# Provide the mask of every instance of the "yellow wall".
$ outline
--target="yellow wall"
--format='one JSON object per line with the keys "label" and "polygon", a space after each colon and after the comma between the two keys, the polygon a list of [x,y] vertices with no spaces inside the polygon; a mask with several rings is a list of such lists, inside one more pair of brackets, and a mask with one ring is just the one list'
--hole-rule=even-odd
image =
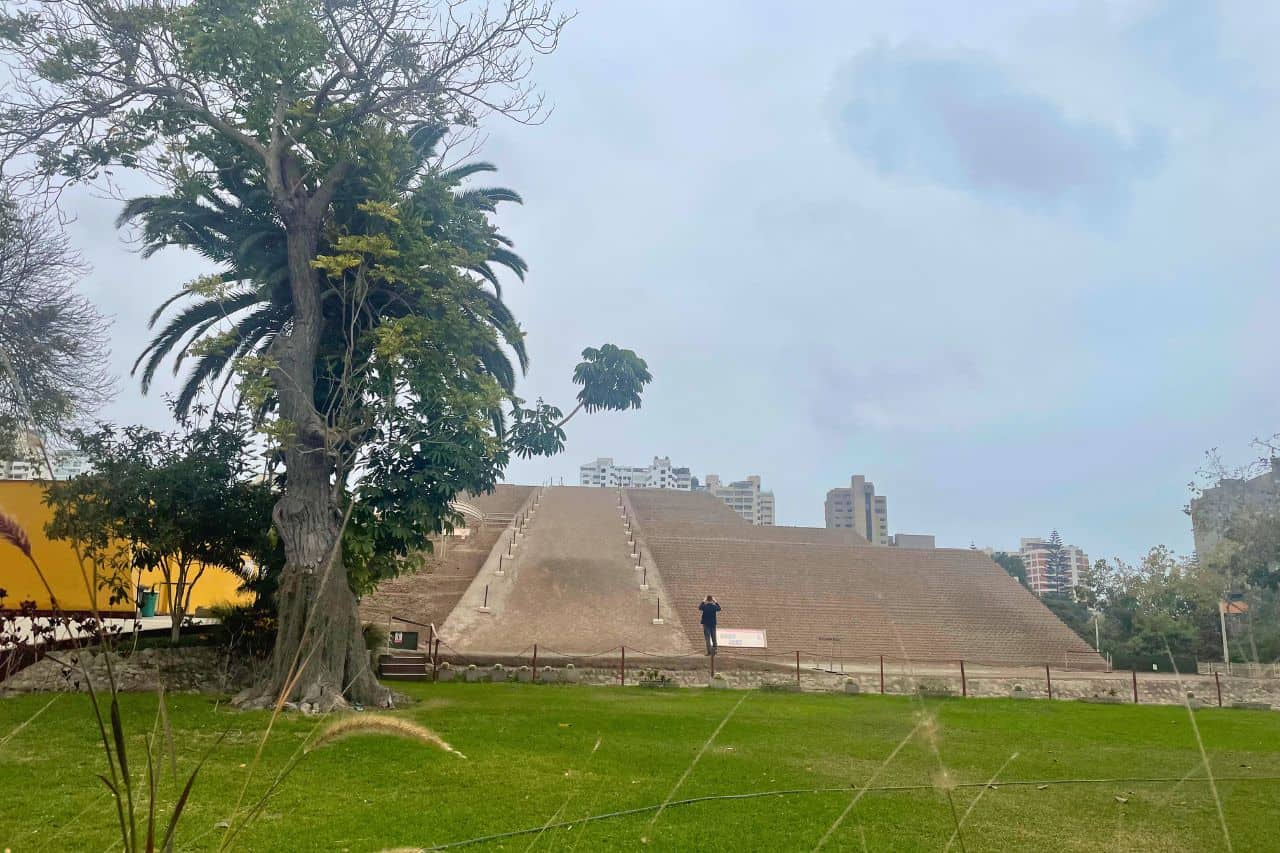
{"label": "yellow wall", "polygon": [[[51,510],[43,504],[44,486],[37,481],[0,480],[0,509],[18,520],[30,537],[33,555],[40,564],[60,608],[65,611],[85,611],[94,610],[133,613],[133,602],[110,605],[108,591],[100,589],[91,577],[90,582],[96,602],[92,602],[73,549],[68,542],[48,540],[44,528],[51,518]],[[39,610],[51,610],[48,591],[22,553],[8,543],[0,540],[0,587],[7,591],[2,607],[13,610],[24,600],[34,600]],[[238,591],[239,579],[226,571],[210,568],[205,571],[191,594],[191,610],[223,603],[249,603],[252,597]],[[147,571],[142,576],[143,585],[156,584],[161,593],[159,614],[168,612],[169,602],[160,571]]]}

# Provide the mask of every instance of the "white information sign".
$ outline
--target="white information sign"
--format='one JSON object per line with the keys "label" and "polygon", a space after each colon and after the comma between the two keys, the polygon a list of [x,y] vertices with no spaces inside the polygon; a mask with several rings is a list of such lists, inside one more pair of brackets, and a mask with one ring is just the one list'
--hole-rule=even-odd
{"label": "white information sign", "polygon": [[762,629],[735,629],[719,628],[716,635],[717,645],[729,648],[767,648],[767,643],[766,631]]}

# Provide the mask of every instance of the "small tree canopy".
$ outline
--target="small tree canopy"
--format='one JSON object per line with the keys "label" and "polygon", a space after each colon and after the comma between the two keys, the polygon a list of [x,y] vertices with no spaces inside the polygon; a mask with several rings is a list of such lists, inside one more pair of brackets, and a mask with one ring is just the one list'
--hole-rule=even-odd
{"label": "small tree canopy", "polygon": [[110,591],[113,604],[133,600],[133,583],[141,572],[158,571],[170,585],[175,633],[186,614],[192,586],[207,569],[230,572],[253,584],[262,578],[248,571],[246,557],[262,572],[277,571],[282,557],[271,529],[271,510],[276,498],[268,484],[253,481],[246,426],[242,418],[221,414],[204,427],[187,426],[179,432],[166,433],[135,426],[120,428],[101,424],[94,431],[74,433],[73,440],[92,466],[90,472],[50,486],[45,500],[54,513],[46,529],[50,537],[75,541],[101,573],[99,582]]}
{"label": "small tree canopy", "polygon": [[1025,564],[1020,555],[1003,552],[996,552],[992,554],[992,559],[1012,577],[1016,579],[1026,587],[1027,583]]}
{"label": "small tree canopy", "polygon": [[580,406],[590,413],[598,410],[621,411],[641,407],[641,394],[645,386],[652,381],[646,362],[633,351],[607,343],[597,349],[589,347],[582,352],[583,361],[575,368],[573,382],[582,387],[577,396]]}

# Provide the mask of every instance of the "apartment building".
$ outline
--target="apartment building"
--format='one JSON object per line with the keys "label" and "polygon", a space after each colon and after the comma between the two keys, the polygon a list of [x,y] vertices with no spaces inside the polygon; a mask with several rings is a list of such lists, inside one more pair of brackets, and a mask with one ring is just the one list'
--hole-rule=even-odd
{"label": "apartment building", "polygon": [[41,439],[36,435],[27,433],[16,436],[14,442],[14,458],[0,461],[0,479],[13,480],[65,480],[90,470],[87,459],[79,454],[54,450],[50,451],[46,460]]}
{"label": "apartment building", "polygon": [[887,521],[887,498],[882,495],[876,495],[874,484],[867,481],[864,475],[852,475],[849,487],[832,489],[827,494],[825,504],[826,527],[852,529],[872,544],[886,546],[891,544]]}
{"label": "apartment building", "polygon": [[1077,546],[1061,543],[1061,551],[1064,557],[1065,573],[1061,578],[1053,578],[1049,564],[1053,546],[1052,541],[1034,537],[1021,539],[1019,553],[1025,568],[1028,587],[1039,596],[1049,594],[1070,595],[1090,566],[1088,555]]}
{"label": "apartment building", "polygon": [[599,458],[592,462],[580,466],[580,485],[586,486],[624,488],[649,488],[691,490],[692,480],[690,469],[686,467],[673,467],[670,457],[654,457],[651,465],[644,467],[617,466],[612,458]]}
{"label": "apartment building", "polygon": [[775,524],[775,505],[773,492],[761,490],[761,478],[755,474],[743,480],[724,484],[716,474],[707,474],[703,489],[719,498],[746,520],[752,524],[760,526],[771,526]]}

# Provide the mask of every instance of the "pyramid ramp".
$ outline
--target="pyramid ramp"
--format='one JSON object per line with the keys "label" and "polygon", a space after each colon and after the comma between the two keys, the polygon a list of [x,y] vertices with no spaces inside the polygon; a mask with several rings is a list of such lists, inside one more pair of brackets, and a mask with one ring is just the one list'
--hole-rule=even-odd
{"label": "pyramid ramp", "polygon": [[[636,570],[616,491],[585,487],[552,487],[541,490],[521,536],[518,517],[499,539],[492,554],[439,631],[445,645],[463,655],[515,655],[537,644],[541,653],[549,655],[586,655],[626,646],[627,650],[664,656],[689,654],[691,646],[678,614],[668,610],[664,585],[651,563],[647,568],[648,591],[640,589],[644,572]],[[661,600],[663,624],[653,624]]]}

